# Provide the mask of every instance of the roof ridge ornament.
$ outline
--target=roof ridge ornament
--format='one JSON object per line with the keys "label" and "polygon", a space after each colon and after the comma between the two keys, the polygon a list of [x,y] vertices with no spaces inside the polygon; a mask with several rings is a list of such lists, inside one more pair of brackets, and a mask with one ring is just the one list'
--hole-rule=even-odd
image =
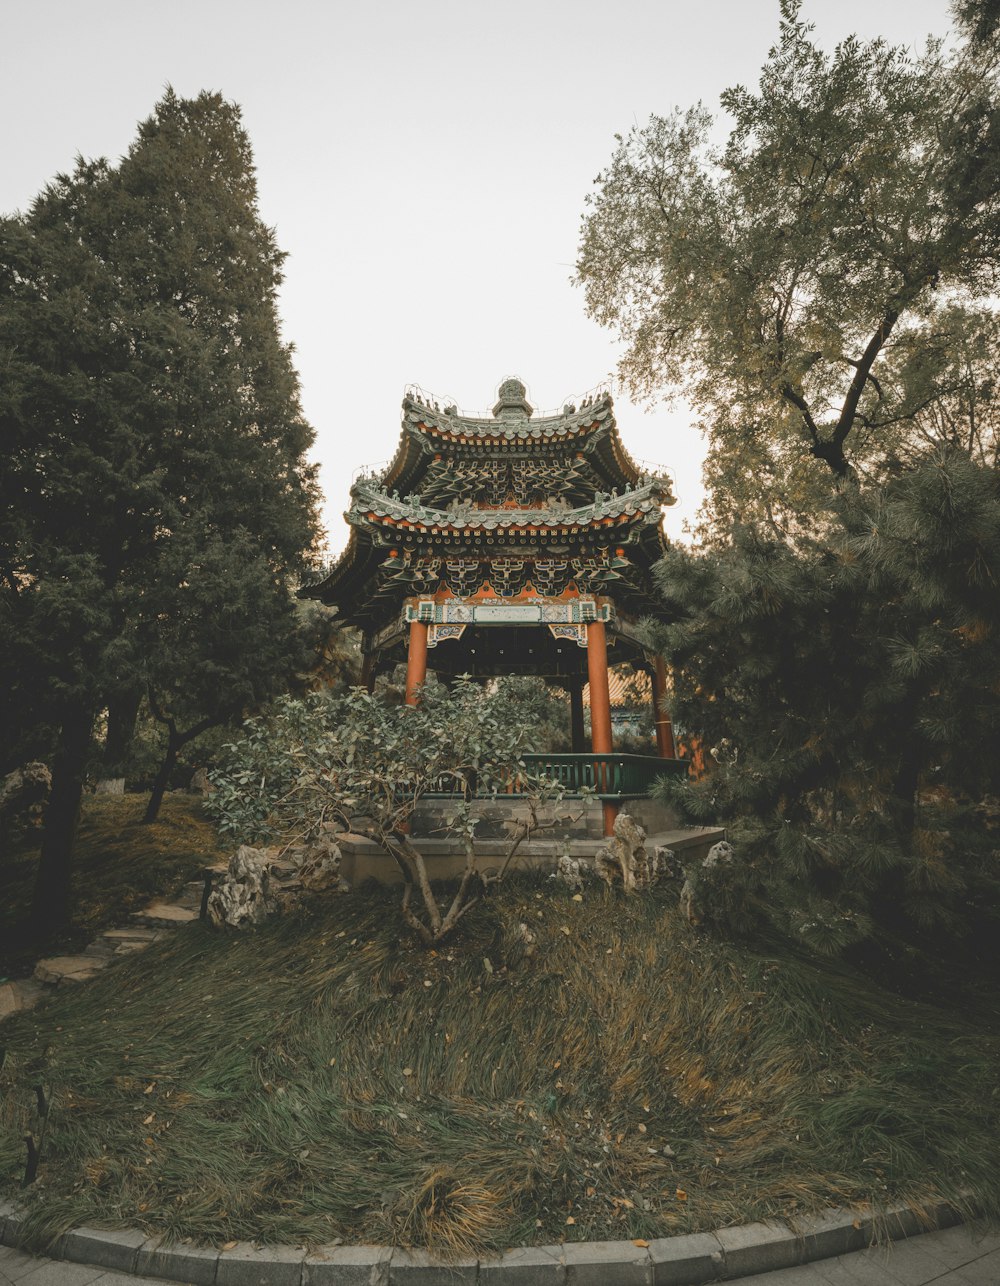
{"label": "roof ridge ornament", "polygon": [[504,380],[500,385],[498,392],[498,399],[492,410],[492,414],[495,419],[506,420],[530,418],[534,408],[526,401],[526,387],[517,377]]}

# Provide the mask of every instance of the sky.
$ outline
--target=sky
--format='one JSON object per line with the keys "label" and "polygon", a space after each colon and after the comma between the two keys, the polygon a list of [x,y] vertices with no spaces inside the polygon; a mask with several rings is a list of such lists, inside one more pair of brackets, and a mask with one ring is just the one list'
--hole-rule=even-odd
{"label": "sky", "polygon": [[[76,156],[120,158],[169,83],[183,97],[214,89],[240,105],[256,158],[261,212],[289,256],[280,301],[283,335],[294,346],[305,414],[314,428],[330,554],[341,550],[349,532],[341,517],[356,470],[391,458],[398,442],[401,398],[410,383],[471,414],[488,414],[501,380],[518,375],[541,413],[611,381],[620,435],[633,457],[671,472],[679,502],[666,516],[667,533],[677,538],[700,504],[703,443],[685,406],[635,405],[613,379],[619,354],[614,335],[585,317],[583,292],[571,283],[585,198],[613,154],[616,134],[697,100],[717,112],[720,91],[737,83],[752,85],[778,29],[779,0],[394,0],[261,3],[257,0],[0,0],[0,116],[6,123],[0,179],[0,212],[23,210],[51,177],[72,167]],[[928,32],[944,36],[950,26],[947,0],[804,0],[803,11],[827,48],[852,32],[920,49]]]}

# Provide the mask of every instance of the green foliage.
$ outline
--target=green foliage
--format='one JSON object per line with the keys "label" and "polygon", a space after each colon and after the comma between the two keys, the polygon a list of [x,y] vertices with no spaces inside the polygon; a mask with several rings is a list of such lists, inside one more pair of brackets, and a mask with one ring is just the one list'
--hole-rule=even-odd
{"label": "green foliage", "polygon": [[710,441],[710,471],[715,484],[710,513],[724,522],[749,513],[784,531],[813,521],[830,494],[832,478],[855,472],[882,479],[918,447],[948,442],[995,462],[995,369],[997,322],[991,304],[1000,265],[1000,168],[995,164],[998,38],[992,27],[947,53],[933,40],[921,55],[848,36],[830,56],[816,46],[796,0],[784,0],[779,39],[770,52],[755,91],[738,85],[721,96],[731,129],[723,148],[711,145],[711,116],[701,107],[657,118],[621,139],[587,206],[577,269],[591,316],[616,330],[627,344],[620,371],[633,392],[651,397],[682,390],[697,406]]}
{"label": "green foliage", "polygon": [[281,341],[276,309],[282,255],[259,215],[251,150],[236,107],[211,93],[187,101],[168,91],[119,165],[83,161],[44,190],[25,215],[0,219],[0,432],[8,452],[0,483],[0,679],[15,737],[30,743],[33,725],[58,729],[45,859],[52,915],[59,918],[87,749],[87,734],[99,710],[148,685],[190,725],[236,715],[283,684],[290,662],[283,646],[292,633],[288,583],[316,538],[314,470],[304,460],[313,435],[302,417],[289,347]]}
{"label": "green foliage", "polygon": [[[501,878],[520,840],[538,825],[537,802],[561,797],[560,787],[527,774],[521,755],[536,749],[534,730],[550,712],[551,704],[543,685],[530,679],[498,680],[484,689],[464,675],[448,687],[433,680],[422,688],[418,705],[407,705],[386,688],[374,695],[358,687],[341,695],[328,690],[279,700],[270,716],[251,719],[212,778],[215,789],[207,804],[223,836],[235,842],[256,843],[278,836],[289,842],[316,837],[328,823],[343,830],[361,829],[376,839],[397,863],[405,879],[403,915],[408,925],[428,941],[443,938],[476,901],[469,891],[474,878],[485,887],[486,879],[475,870],[475,802],[494,797],[514,783],[527,792],[531,816],[513,840]],[[442,915],[429,884],[422,856],[407,838],[413,813],[425,795],[436,792],[455,793],[449,830],[464,841],[467,865],[459,890]],[[410,907],[414,890],[423,899],[426,921],[418,920]]]}
{"label": "green foliage", "polygon": [[737,846],[737,862],[714,872],[705,908],[744,931],[765,917],[821,951],[837,950],[878,930],[933,941],[940,952],[963,948],[983,965],[991,958],[1000,881],[990,836],[972,815],[970,804],[1000,789],[1000,487],[997,473],[954,451],[943,451],[886,487],[845,491],[825,538],[791,545],[752,525],[735,529],[729,544],[698,552],[674,547],[657,570],[671,623],[654,629],[654,637],[673,667],[675,715],[709,750],[713,768],[704,781],[674,786],[676,801],[693,820],[727,820]]}

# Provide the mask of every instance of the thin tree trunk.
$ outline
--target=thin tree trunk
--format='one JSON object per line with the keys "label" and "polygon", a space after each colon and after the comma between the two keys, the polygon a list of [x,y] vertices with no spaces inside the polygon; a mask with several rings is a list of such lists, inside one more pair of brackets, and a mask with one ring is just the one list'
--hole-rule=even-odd
{"label": "thin tree trunk", "polygon": [[168,733],[168,744],[163,760],[154,780],[151,793],[143,819],[143,824],[153,823],[157,818],[170,777],[176,764],[179,751],[185,739],[177,734],[171,727]]}
{"label": "thin tree trunk", "polygon": [[63,717],[59,741],[52,768],[52,784],[48,803],[38,872],[30,915],[31,930],[37,937],[43,937],[65,926],[69,917],[73,846],[78,822],[94,715],[92,710],[82,706],[73,706]]}

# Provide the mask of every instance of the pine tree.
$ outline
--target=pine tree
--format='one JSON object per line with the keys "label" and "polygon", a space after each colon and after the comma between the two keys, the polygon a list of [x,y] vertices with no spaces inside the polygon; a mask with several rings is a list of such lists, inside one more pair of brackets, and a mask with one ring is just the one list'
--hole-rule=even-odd
{"label": "pine tree", "polygon": [[99,709],[143,680],[149,621],[158,615],[157,595],[173,584],[176,543],[204,538],[226,545],[249,540],[279,593],[315,539],[315,482],[304,456],[313,435],[301,415],[289,348],[281,340],[275,305],[282,255],[259,217],[251,149],[236,107],[213,93],[185,101],[169,90],[118,167],[83,161],[44,190],[26,214],[0,223],[0,356],[6,375],[0,395],[0,432],[11,451],[0,494],[0,565],[4,579],[4,635],[26,642],[33,658],[35,719],[47,718],[59,731],[34,918],[40,928],[66,917],[72,844],[93,722]]}

